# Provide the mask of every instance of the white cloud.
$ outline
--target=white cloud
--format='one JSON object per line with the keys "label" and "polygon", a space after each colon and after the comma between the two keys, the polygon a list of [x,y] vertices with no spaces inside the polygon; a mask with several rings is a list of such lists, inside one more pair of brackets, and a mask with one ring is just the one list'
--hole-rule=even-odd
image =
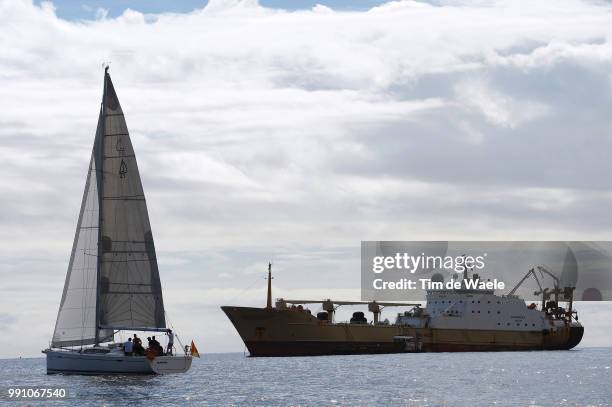
{"label": "white cloud", "polygon": [[489,88],[485,83],[473,81],[459,83],[455,88],[457,102],[469,110],[474,110],[483,115],[487,121],[493,124],[505,127],[514,128],[521,124],[542,116],[548,113],[548,107],[542,103],[526,101],[518,101]]}
{"label": "white cloud", "polygon": [[95,19],[98,20],[102,20],[107,18],[108,14],[108,9],[100,8],[98,8],[95,13]]}
{"label": "white cloud", "polygon": [[316,4],[312,9],[313,12],[323,14],[329,14],[333,13],[333,10],[330,8],[324,5],[318,4]]}
{"label": "white cloud", "polygon": [[[59,300],[94,134],[102,88],[102,62],[112,60],[110,71],[126,115],[142,173],[169,307],[207,305],[212,316],[205,320],[221,326],[208,350],[238,350],[223,339],[237,337],[215,304],[251,283],[270,258],[278,262],[277,284],[311,296],[357,296],[360,239],[610,239],[610,133],[612,46],[612,5],[583,1],[392,2],[368,11],[348,12],[323,7],[293,12],[262,7],[255,1],[213,1],[204,9],[185,14],[150,15],[127,9],[119,17],[73,22],[57,19],[52,3],[0,0],[0,42],[0,189],[0,255],[5,261],[0,268],[0,308],[13,333],[35,325],[30,342],[7,345],[13,334],[0,337],[0,348],[31,355],[49,339]],[[179,323],[199,336],[198,326],[181,315]],[[602,332],[592,343],[612,343]]]}

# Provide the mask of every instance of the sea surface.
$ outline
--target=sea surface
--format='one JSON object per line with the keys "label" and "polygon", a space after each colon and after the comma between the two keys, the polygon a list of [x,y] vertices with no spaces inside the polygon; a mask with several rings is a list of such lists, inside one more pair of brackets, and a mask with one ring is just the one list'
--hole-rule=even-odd
{"label": "sea surface", "polygon": [[[580,348],[569,351],[474,353],[443,353],[279,358],[248,358],[241,354],[209,354],[195,360],[190,371],[185,374],[162,376],[80,376],[46,375],[45,359],[0,359],[0,388],[4,393],[0,398],[0,405],[40,405],[44,404],[86,406],[297,406],[612,406],[612,348]],[[69,393],[69,399],[54,402],[8,401],[6,393],[9,386],[66,387]]]}

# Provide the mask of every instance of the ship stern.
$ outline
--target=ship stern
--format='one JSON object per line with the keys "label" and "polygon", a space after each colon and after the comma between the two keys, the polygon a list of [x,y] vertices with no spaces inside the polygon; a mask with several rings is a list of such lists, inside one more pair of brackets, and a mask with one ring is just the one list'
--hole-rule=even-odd
{"label": "ship stern", "polygon": [[567,350],[571,349],[575,347],[580,343],[584,333],[584,328],[579,322],[573,322],[570,327],[570,333],[566,348]]}

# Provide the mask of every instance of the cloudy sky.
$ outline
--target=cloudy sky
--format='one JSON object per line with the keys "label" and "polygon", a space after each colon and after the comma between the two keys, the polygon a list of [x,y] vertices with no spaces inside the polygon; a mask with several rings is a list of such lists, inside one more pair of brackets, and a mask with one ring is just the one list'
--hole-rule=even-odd
{"label": "cloudy sky", "polygon": [[[23,0],[0,0],[0,193],[0,357],[35,356],[49,344],[63,285],[96,125],[102,88],[103,64],[107,60],[129,126],[147,197],[169,318],[184,339],[194,338],[203,352],[242,351],[242,343],[218,306],[265,304],[265,269],[269,259],[275,264],[274,296],[359,299],[359,245],[361,240],[512,240],[612,240],[612,177],[612,4],[598,1],[424,1],[366,2],[299,2],[299,8],[283,9],[280,1],[233,0],[187,1],[166,10],[157,2],[132,1],[127,9],[114,1],[105,9],[98,1],[34,2]],[[584,346],[612,346],[611,304],[578,304],[586,330]]]}

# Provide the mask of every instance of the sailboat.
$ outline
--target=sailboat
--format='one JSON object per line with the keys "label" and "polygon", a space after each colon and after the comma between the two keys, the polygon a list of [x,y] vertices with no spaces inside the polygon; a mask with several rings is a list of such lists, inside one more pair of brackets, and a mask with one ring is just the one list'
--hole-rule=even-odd
{"label": "sailboat", "polygon": [[[47,373],[100,374],[158,374],[186,372],[191,367],[192,357],[188,346],[180,349],[182,355],[176,355],[174,349],[174,332],[167,327],[157,260],[143,189],[134,152],[123,113],[106,66],[104,74],[104,89],[97,129],[61,302],[50,347],[44,350],[47,362]],[[114,336],[123,331],[155,333],[168,336],[167,352],[150,352],[145,356],[126,353],[123,344],[114,342]]]}

